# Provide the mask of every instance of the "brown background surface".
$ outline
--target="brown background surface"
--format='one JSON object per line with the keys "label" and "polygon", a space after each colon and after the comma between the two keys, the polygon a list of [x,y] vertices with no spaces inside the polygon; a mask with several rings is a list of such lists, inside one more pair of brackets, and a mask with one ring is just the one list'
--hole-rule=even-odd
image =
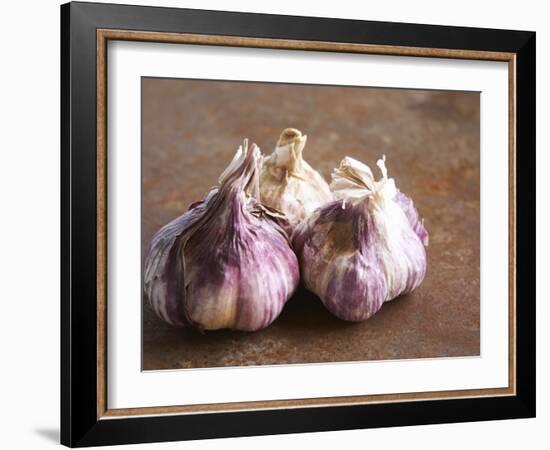
{"label": "brown background surface", "polygon": [[190,328],[176,328],[160,321],[143,298],[143,370],[162,369],[440,357],[480,355],[479,257],[479,94],[475,93],[187,80],[144,78],[142,84],[142,141],[143,175],[142,208],[142,253],[146,253],[151,237],[157,229],[185,211],[191,203],[202,198],[231,159],[237,147],[245,137],[258,144],[264,153],[270,153],[282,129],[293,126],[309,136],[304,158],[329,181],[332,169],[347,154],[369,165],[378,177],[375,161],[384,153],[389,174],[401,190],[412,198],[429,231],[428,272],[425,281],[416,291],[384,305],[376,315],[363,323],[346,323],[331,316],[317,297],[302,288],[289,300],[278,319],[266,329],[253,333],[222,330],[202,334]]}

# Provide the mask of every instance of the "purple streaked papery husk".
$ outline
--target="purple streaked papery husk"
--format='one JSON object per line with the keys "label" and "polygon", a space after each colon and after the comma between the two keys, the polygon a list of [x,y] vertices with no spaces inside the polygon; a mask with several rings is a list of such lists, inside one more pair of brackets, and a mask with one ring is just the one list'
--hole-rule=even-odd
{"label": "purple streaked papery husk", "polygon": [[378,161],[384,177],[376,182],[369,168],[351,158],[345,158],[333,174],[333,180],[331,184],[336,200],[316,210],[314,214],[296,227],[292,236],[292,244],[300,262],[302,280],[307,288],[316,294],[331,313],[344,320],[359,321],[367,319],[377,312],[385,302],[410,292],[420,285],[426,274],[427,263],[425,247],[428,242],[428,234],[413,204],[412,200],[396,189],[393,179],[388,179],[384,161]]}
{"label": "purple streaked papery husk", "polygon": [[428,247],[429,241],[429,236],[423,222],[420,218],[412,200],[404,194],[398,189],[396,189],[396,194],[394,198],[395,203],[399,205],[404,212],[410,225],[424,245]]}
{"label": "purple streaked papery husk", "polygon": [[220,178],[220,186],[211,190],[203,201],[195,203],[191,209],[158,231],[153,238],[145,264],[145,292],[154,310],[160,318],[174,325],[190,324],[201,330],[227,328],[246,331],[258,330],[267,326],[275,320],[299,283],[298,261],[290,246],[285,229],[289,226],[284,216],[256,200],[259,190],[259,165],[262,157],[259,148],[254,144],[249,148],[246,140]]}

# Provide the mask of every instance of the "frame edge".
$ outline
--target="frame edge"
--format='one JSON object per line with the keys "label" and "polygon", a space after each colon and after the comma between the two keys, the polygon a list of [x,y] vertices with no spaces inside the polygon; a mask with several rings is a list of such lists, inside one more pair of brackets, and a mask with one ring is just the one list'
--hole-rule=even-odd
{"label": "frame edge", "polygon": [[60,138],[61,142],[60,161],[61,180],[60,184],[61,198],[61,217],[60,244],[61,268],[60,272],[61,298],[60,336],[61,344],[60,371],[61,375],[60,380],[60,443],[67,446],[71,446],[71,394],[70,381],[71,377],[70,360],[70,341],[71,337],[70,324],[70,190],[70,111],[70,4],[61,4],[60,9],[60,72],[61,76],[60,83]]}
{"label": "frame edge", "polygon": [[517,318],[516,366],[517,396],[527,411],[528,417],[536,417],[536,262],[536,223],[535,219],[536,205],[536,41],[536,32],[528,32],[528,37],[517,53],[516,76],[516,181],[517,195],[516,214],[517,218],[516,227],[517,238],[516,275]]}

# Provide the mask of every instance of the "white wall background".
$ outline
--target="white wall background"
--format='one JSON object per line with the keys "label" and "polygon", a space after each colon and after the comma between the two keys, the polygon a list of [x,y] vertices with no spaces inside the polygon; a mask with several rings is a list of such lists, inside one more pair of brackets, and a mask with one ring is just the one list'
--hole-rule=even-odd
{"label": "white wall background", "polygon": [[[10,449],[26,448],[39,449],[57,445],[59,416],[59,0],[28,1],[22,2],[7,2],[2,6],[0,92],[0,276],[1,283],[0,348],[0,447]],[[544,2],[532,0],[494,2],[464,0],[457,2],[390,0],[382,2],[362,2],[351,0],[312,2],[285,0],[260,2],[249,0],[142,1],[134,0],[129,3],[211,9],[454,25],[533,30],[537,32],[537,212],[537,310],[538,406],[536,419],[308,434],[133,446],[130,448],[179,448],[203,450],[223,447],[229,449],[316,447],[399,448],[448,449],[481,448],[485,445],[500,449],[547,448],[549,442],[550,412],[550,387],[547,381],[550,375],[550,327],[545,326],[550,314],[544,282],[550,269],[545,252],[550,251],[548,230],[550,216],[546,208],[550,181],[545,169],[550,165],[548,125],[550,118],[548,111],[550,70],[550,30]]]}

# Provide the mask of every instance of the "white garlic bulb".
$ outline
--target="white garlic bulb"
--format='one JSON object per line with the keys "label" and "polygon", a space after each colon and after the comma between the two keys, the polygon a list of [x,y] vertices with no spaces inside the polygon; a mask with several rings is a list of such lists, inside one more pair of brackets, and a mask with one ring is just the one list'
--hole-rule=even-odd
{"label": "white garlic bulb", "polygon": [[298,129],[287,128],[282,133],[272,154],[264,159],[260,179],[261,202],[284,213],[292,226],[309,216],[318,207],[332,200],[332,195],[328,185],[321,175],[315,170],[303,159],[302,155],[307,139]]}

